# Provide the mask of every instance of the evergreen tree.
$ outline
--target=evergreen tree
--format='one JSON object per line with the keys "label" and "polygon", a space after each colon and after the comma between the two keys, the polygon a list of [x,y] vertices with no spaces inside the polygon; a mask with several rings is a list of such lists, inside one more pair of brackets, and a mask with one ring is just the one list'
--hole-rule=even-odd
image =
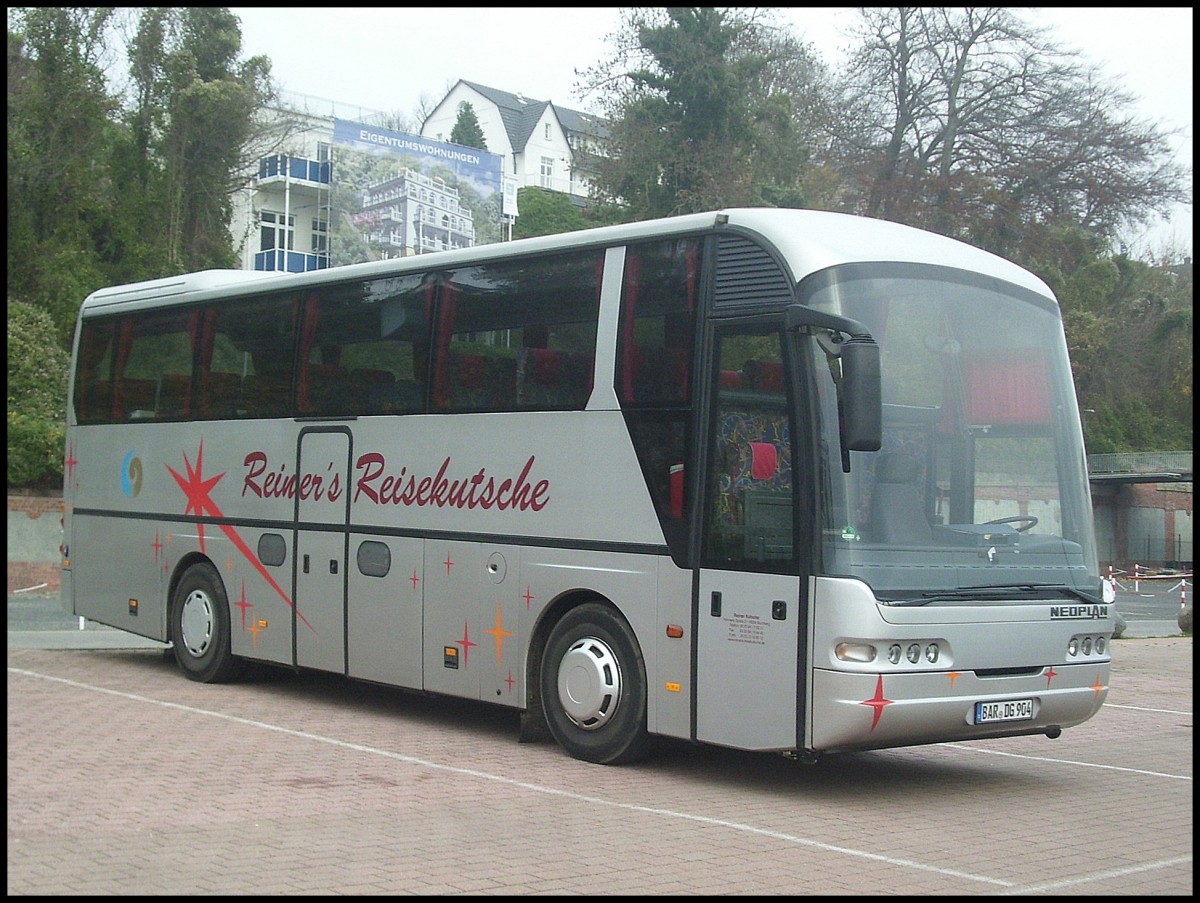
{"label": "evergreen tree", "polygon": [[487,151],[487,146],[484,134],[473,107],[469,102],[462,102],[459,106],[455,124],[450,134],[450,142]]}
{"label": "evergreen tree", "polygon": [[764,11],[705,8],[627,9],[615,56],[585,73],[585,87],[598,92],[609,126],[602,150],[586,159],[598,202],[624,204],[634,219],[698,211],[727,205],[805,204],[809,133],[803,126],[804,99],[816,95],[821,70],[808,48],[772,26]]}

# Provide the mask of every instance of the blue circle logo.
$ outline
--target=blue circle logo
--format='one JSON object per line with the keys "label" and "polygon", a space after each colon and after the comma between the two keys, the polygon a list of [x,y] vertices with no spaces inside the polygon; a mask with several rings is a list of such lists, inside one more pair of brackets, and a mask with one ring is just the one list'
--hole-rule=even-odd
{"label": "blue circle logo", "polygon": [[125,495],[130,498],[136,497],[140,492],[142,486],[143,476],[142,463],[140,458],[135,457],[134,451],[130,450],[125,456],[122,467],[121,480],[122,489]]}

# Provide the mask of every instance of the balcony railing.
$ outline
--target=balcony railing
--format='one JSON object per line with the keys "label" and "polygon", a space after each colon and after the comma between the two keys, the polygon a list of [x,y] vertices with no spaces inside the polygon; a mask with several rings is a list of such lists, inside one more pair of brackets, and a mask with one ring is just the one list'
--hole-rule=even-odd
{"label": "balcony railing", "polygon": [[286,178],[328,185],[331,181],[331,165],[329,161],[318,161],[296,156],[279,154],[260,158],[258,178],[260,182]]}
{"label": "balcony railing", "polygon": [[328,254],[316,254],[277,249],[256,253],[254,260],[254,269],[258,271],[268,271],[297,273],[324,269],[330,267]]}

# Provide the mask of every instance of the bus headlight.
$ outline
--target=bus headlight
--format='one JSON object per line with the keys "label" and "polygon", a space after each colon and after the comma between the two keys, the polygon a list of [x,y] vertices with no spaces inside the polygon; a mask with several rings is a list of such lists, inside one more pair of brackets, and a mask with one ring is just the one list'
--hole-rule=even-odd
{"label": "bus headlight", "polygon": [[842,642],[835,647],[835,656],[842,661],[868,663],[874,661],[877,653],[874,645],[863,643],[852,643]]}
{"label": "bus headlight", "polygon": [[932,664],[937,662],[940,652],[938,645],[935,643],[930,643],[925,650],[925,657],[928,662]]}
{"label": "bus headlight", "polygon": [[919,644],[913,643],[907,648],[907,657],[910,662],[914,664],[918,662],[921,652],[921,648]]}
{"label": "bus headlight", "polygon": [[900,662],[902,654],[902,650],[900,644],[894,644],[889,647],[888,654],[888,661],[894,665]]}
{"label": "bus headlight", "polygon": [[1078,652],[1078,638],[1072,637],[1068,643],[1068,655],[1075,656]]}

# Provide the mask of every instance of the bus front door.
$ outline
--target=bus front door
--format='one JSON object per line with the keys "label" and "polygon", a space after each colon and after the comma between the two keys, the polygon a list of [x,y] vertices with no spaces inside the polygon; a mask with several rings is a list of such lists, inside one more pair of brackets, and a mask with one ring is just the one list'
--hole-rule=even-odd
{"label": "bus front door", "polygon": [[714,411],[709,423],[705,458],[703,544],[697,599],[696,730],[697,740],[754,750],[789,750],[797,747],[800,648],[805,631],[796,554],[790,418],[781,337],[775,325],[733,324],[715,324],[710,363]]}
{"label": "bus front door", "polygon": [[696,679],[696,739],[710,743],[754,750],[784,750],[798,747],[798,646],[801,634],[798,577],[785,575],[723,571],[702,569],[699,576],[699,600]]}
{"label": "bus front door", "polygon": [[302,431],[299,440],[295,512],[294,619],[295,665],[344,674],[346,665],[345,636],[347,545],[348,541],[350,434],[344,427],[318,427]]}

